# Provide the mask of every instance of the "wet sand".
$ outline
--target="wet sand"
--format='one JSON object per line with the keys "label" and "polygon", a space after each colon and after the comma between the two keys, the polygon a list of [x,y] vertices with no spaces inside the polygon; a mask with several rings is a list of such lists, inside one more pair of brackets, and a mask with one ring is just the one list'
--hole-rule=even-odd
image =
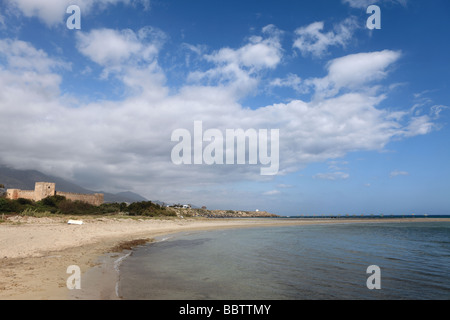
{"label": "wet sand", "polygon": [[[0,300],[57,300],[78,299],[101,300],[119,299],[116,294],[117,272],[115,268],[122,258],[128,254],[133,245],[138,245],[142,242],[135,242],[130,246],[117,246],[130,241],[141,240],[148,241],[159,236],[188,231],[212,230],[230,228],[244,228],[272,226],[302,225],[332,223],[360,223],[430,221],[450,221],[450,219],[341,219],[318,220],[284,219],[164,219],[138,220],[114,218],[93,218],[85,217],[82,225],[67,225],[67,219],[59,218],[12,218],[6,223],[0,224]],[[81,270],[81,290],[69,290],[66,283],[71,274],[67,274],[67,267],[77,265]]]}

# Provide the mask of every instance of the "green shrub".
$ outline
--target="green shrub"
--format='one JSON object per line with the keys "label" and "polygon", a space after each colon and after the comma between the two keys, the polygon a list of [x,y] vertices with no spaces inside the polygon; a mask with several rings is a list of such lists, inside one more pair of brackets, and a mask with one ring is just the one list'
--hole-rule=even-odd
{"label": "green shrub", "polygon": [[13,200],[6,199],[4,198],[0,198],[0,213],[16,213],[20,212],[22,207],[17,201]]}
{"label": "green shrub", "polygon": [[42,206],[53,207],[58,207],[58,204],[66,200],[67,199],[63,196],[56,195],[54,196],[50,196],[45,198],[38,202],[38,204]]}
{"label": "green shrub", "polygon": [[[164,213],[161,215],[171,217],[176,217],[177,215],[175,211],[169,210],[164,210]],[[192,215],[188,213],[186,213],[185,216],[187,217],[191,217]]]}
{"label": "green shrub", "polygon": [[146,201],[142,202],[138,202],[130,204],[127,209],[131,216],[132,215],[152,216],[168,215],[168,213],[165,207],[161,206],[150,201]]}
{"label": "green shrub", "polygon": [[105,203],[101,205],[100,204],[99,210],[104,214],[112,214],[122,212],[120,204],[116,203]]}
{"label": "green shrub", "polygon": [[60,213],[65,214],[75,215],[96,214],[100,214],[101,212],[98,208],[90,204],[84,202],[78,201],[64,200],[59,202],[58,201],[57,207]]}
{"label": "green shrub", "polygon": [[29,199],[20,198],[16,200],[18,201],[17,202],[21,205],[33,205],[33,201]]}
{"label": "green shrub", "polygon": [[120,205],[120,212],[125,212],[127,210],[128,206],[128,204],[124,202],[123,201]]}

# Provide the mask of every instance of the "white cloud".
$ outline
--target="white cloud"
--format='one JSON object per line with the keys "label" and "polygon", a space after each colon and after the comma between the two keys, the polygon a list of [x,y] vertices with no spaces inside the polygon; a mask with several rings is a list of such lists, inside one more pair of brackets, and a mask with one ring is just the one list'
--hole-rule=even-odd
{"label": "white cloud", "polygon": [[450,108],[449,106],[441,105],[433,105],[430,110],[430,112],[431,116],[435,119],[438,119],[440,116],[441,112],[443,112],[445,110],[449,110]]}
{"label": "white cloud", "polygon": [[351,39],[353,34],[357,27],[356,22],[354,18],[348,18],[339,24],[335,25],[333,31],[323,32],[324,26],[324,22],[316,22],[304,27],[300,28],[295,31],[297,37],[294,42],[293,47],[298,49],[302,54],[304,56],[312,55],[313,57],[320,58],[325,56],[328,52],[328,48],[332,46],[339,46],[345,48]]}
{"label": "white cloud", "polygon": [[331,180],[333,181],[338,180],[344,180],[349,178],[351,176],[347,173],[343,172],[334,172],[332,173],[319,173],[314,176],[314,178],[318,179]]}
{"label": "white cloud", "polygon": [[145,93],[146,97],[165,95],[167,89],[161,87],[166,81],[165,77],[157,61],[158,54],[166,39],[166,35],[158,29],[149,27],[145,27],[135,32],[129,29],[122,30],[102,29],[97,29],[93,30],[88,33],[78,32],[76,37],[78,50],[89,59],[103,67],[102,78],[106,79],[112,74],[124,84],[129,94],[135,94],[141,92]]}
{"label": "white cloud", "polygon": [[298,75],[290,73],[284,78],[276,78],[270,82],[269,86],[272,87],[286,87],[291,88],[297,92],[300,93],[305,93],[309,90],[303,84],[302,80]]}
{"label": "white cloud", "polygon": [[[62,70],[70,70],[71,65],[57,58],[51,58],[42,50],[38,50],[29,43],[19,40],[4,39],[0,41],[0,61],[4,61],[3,67],[0,63],[0,82],[2,90],[1,98],[1,103],[4,104],[2,110],[2,117],[6,121],[17,120],[21,118],[25,120],[31,120],[39,112],[46,108],[46,103],[50,108],[53,104],[53,99],[59,97],[60,93],[59,89],[62,79],[56,72]],[[17,113],[15,109],[21,110],[23,114]],[[10,127],[10,123],[2,128]]]}
{"label": "white cloud", "polygon": [[393,178],[399,176],[408,176],[409,174],[409,172],[396,170],[390,173],[390,177]]}
{"label": "white cloud", "polygon": [[211,55],[207,55],[205,58],[210,61],[220,64],[230,65],[231,64],[241,67],[245,67],[255,71],[258,70],[268,68],[275,68],[281,60],[281,46],[279,36],[279,32],[276,32],[275,27],[271,26],[263,27],[263,33],[269,35],[265,39],[260,36],[254,36],[249,39],[249,43],[238,49],[224,48]]}
{"label": "white cloud", "polygon": [[264,36],[254,36],[250,38],[247,44],[237,49],[228,48],[223,48],[210,54],[206,54],[202,57],[207,61],[213,63],[214,67],[204,71],[195,71],[190,73],[188,78],[192,83],[222,85],[240,95],[246,94],[254,89],[258,82],[257,76],[262,70],[273,69],[281,63],[282,55],[282,49],[280,41],[281,32],[275,27],[270,25],[261,29]]}
{"label": "white cloud", "polygon": [[142,45],[133,31],[129,30],[117,31],[109,29],[103,29],[99,30],[92,30],[89,34],[77,33],[78,41],[78,48],[80,52],[87,56],[92,60],[100,65],[105,66],[110,64],[117,65],[135,55],[142,50]]}
{"label": "white cloud", "polygon": [[343,2],[349,5],[354,8],[366,8],[371,5],[374,4],[375,4],[380,0],[342,0]]}
{"label": "white cloud", "polygon": [[291,188],[295,187],[293,185],[285,184],[278,184],[277,187],[280,188]]}
{"label": "white cloud", "polygon": [[328,168],[331,172],[323,173],[319,173],[313,176],[313,178],[317,179],[330,180],[334,181],[335,180],[345,180],[349,178],[351,176],[344,170],[347,170],[347,168],[341,166],[345,166],[349,163],[347,161],[337,160],[330,160],[332,161],[328,161]]}
{"label": "white cloud", "polygon": [[278,190],[273,190],[265,192],[264,191],[263,195],[268,196],[272,196],[281,194],[282,193]]}
{"label": "white cloud", "polygon": [[105,29],[97,29],[93,30],[88,33],[80,32],[77,33],[77,46],[78,50],[93,61],[104,67],[109,66],[119,66],[132,60],[136,62],[145,61],[151,61],[155,59],[164,40],[165,36],[160,30],[148,27],[140,29],[137,33],[129,29],[119,30]]}
{"label": "white cloud", "polygon": [[79,0],[75,3],[71,0],[5,0],[9,8],[27,17],[36,17],[49,26],[53,26],[58,24],[65,23],[65,17],[68,17],[66,10],[69,5],[75,4],[79,6],[83,15],[85,14],[89,14],[95,11],[96,12],[104,10],[107,6],[122,3],[128,5],[136,5],[136,3],[140,3],[146,10],[150,8],[150,0]]}
{"label": "white cloud", "polygon": [[[2,136],[0,150],[9,150],[0,154],[0,163],[11,164],[24,168],[35,168],[74,179],[86,187],[108,191],[122,190],[130,185],[135,190],[154,199],[169,201],[176,194],[207,189],[218,182],[224,184],[236,181],[269,179],[260,175],[260,166],[176,166],[169,160],[173,145],[170,140],[172,131],[181,127],[192,131],[194,121],[202,120],[206,128],[220,129],[280,129],[280,174],[291,172],[310,163],[343,157],[346,153],[359,150],[382,150],[392,139],[428,133],[423,128],[430,128],[431,118],[416,117],[410,113],[396,118],[390,111],[377,108],[384,98],[360,87],[383,79],[387,74],[386,69],[396,62],[400,55],[391,51],[386,51],[353,55],[330,61],[327,76],[315,79],[316,83],[327,83],[326,90],[334,90],[334,94],[310,102],[298,100],[270,105],[253,110],[245,108],[238,102],[242,92],[236,91],[233,83],[211,85],[203,83],[185,84],[176,92],[171,92],[165,81],[165,73],[158,64],[158,46],[147,37],[149,29],[138,32],[101,30],[79,34],[79,49],[87,57],[107,69],[110,63],[121,68],[116,77],[131,93],[122,100],[85,103],[74,109],[69,102],[72,97],[60,93],[61,76],[59,70],[68,67],[66,63],[35,48],[29,43],[9,39],[0,41],[0,104]],[[258,83],[258,71],[275,68],[283,58],[281,45],[274,33],[268,34],[266,29],[264,38],[252,39],[240,48],[233,49],[225,48],[209,54],[214,66],[205,73],[206,78],[215,73],[222,80],[228,76],[226,70],[233,73],[233,77]],[[100,35],[108,36],[117,48],[117,52],[110,52],[87,41]],[[348,174],[340,170],[332,173],[318,174],[315,178],[330,179],[347,179]],[[364,71],[350,72],[345,66],[353,69],[355,64]],[[321,86],[312,87],[319,92],[325,90]],[[261,52],[254,51],[256,47],[266,49]],[[342,95],[337,89],[347,89]],[[339,167],[345,163],[333,163]]]}
{"label": "white cloud", "polygon": [[371,5],[384,3],[399,4],[403,6],[407,5],[408,0],[342,0],[344,4],[345,3],[354,8],[364,8],[364,9]]}
{"label": "white cloud", "polygon": [[0,30],[5,28],[6,27],[5,18],[1,13],[0,15]]}
{"label": "white cloud", "polygon": [[388,50],[383,51],[363,53],[354,54],[335,59],[329,62],[327,67],[328,75],[322,78],[307,79],[306,83],[315,87],[316,96],[334,96],[342,89],[358,90],[365,89],[367,84],[384,79],[388,73],[388,68],[392,66],[401,56],[400,52]]}
{"label": "white cloud", "polygon": [[38,50],[28,43],[20,40],[0,39],[0,54],[5,57],[7,64],[10,69],[20,70],[20,71],[24,70],[41,73],[46,73],[55,68],[70,68],[70,64],[64,62],[58,59],[52,59],[42,50]]}
{"label": "white cloud", "polygon": [[425,115],[426,116],[421,116],[415,117],[410,121],[409,125],[405,128],[404,135],[408,137],[418,135],[416,134],[423,135],[427,134],[431,132],[434,126],[434,124],[431,120],[429,116]]}
{"label": "white cloud", "polygon": [[328,167],[330,170],[339,171],[345,170],[345,167],[341,167],[346,165],[349,163],[346,161],[333,160],[328,162]]}

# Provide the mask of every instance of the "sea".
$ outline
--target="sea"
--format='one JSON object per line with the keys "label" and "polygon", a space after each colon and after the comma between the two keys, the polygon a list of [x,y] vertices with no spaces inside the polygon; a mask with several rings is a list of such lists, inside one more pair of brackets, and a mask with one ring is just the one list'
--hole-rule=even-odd
{"label": "sea", "polygon": [[288,226],[189,232],[158,238],[156,242],[135,248],[127,257],[120,262],[119,277],[116,290],[119,298],[127,300],[325,300],[450,300],[450,222],[426,222],[425,218],[423,222],[346,223]]}

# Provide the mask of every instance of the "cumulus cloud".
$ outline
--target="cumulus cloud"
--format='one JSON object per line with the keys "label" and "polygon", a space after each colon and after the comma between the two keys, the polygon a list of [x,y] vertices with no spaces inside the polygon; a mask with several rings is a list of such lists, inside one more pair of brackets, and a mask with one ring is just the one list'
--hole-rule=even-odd
{"label": "cumulus cloud", "polygon": [[[18,40],[8,39],[0,41],[0,104],[2,136],[0,149],[9,151],[0,154],[0,163],[9,164],[24,168],[34,168],[71,178],[89,188],[113,191],[129,188],[156,199],[179,201],[176,193],[190,195],[197,190],[205,190],[210,186],[248,180],[260,181],[270,179],[260,176],[260,166],[175,166],[170,159],[171,151],[175,144],[170,140],[173,130],[180,128],[192,131],[194,121],[203,121],[204,130],[214,128],[223,132],[227,129],[280,129],[280,175],[292,172],[310,163],[343,157],[349,152],[360,150],[382,150],[393,138],[408,137],[429,132],[433,119],[406,113],[398,117],[388,110],[378,107],[385,97],[363,87],[376,84],[388,75],[387,70],[399,60],[402,54],[392,51],[362,53],[331,60],[327,66],[327,74],[322,78],[306,79],[314,91],[322,94],[321,98],[310,101],[295,100],[252,109],[244,108],[238,100],[257,85],[262,72],[276,68],[284,58],[279,35],[273,26],[262,30],[262,36],[251,38],[240,48],[225,48],[207,53],[205,48],[200,52],[210,65],[210,69],[205,68],[191,73],[179,90],[171,91],[165,80],[165,72],[157,62],[162,38],[152,29],[145,28],[139,31],[101,29],[79,34],[77,48],[88,59],[105,69],[116,67],[115,76],[131,92],[124,99],[83,103],[74,108],[67,94],[61,94],[61,69],[70,68],[70,64],[36,49],[32,44]],[[349,174],[336,168],[344,163],[334,163],[335,171],[315,176],[322,179],[347,179]],[[111,42],[100,45],[88,41],[106,36]],[[240,92],[235,85],[243,85]]]}
{"label": "cumulus cloud", "polygon": [[297,37],[294,42],[293,47],[299,50],[303,56],[308,56],[310,55],[316,58],[324,57],[328,52],[328,47],[335,46],[345,47],[351,39],[353,34],[357,27],[357,24],[354,18],[349,18],[334,26],[334,30],[323,33],[324,26],[324,22],[316,22],[304,27],[298,28],[295,32]]}
{"label": "cumulus cloud", "polygon": [[408,0],[342,0],[343,3],[347,4],[351,7],[356,8],[364,8],[364,9],[371,5],[385,3],[395,4],[399,4],[403,6],[407,5]]}
{"label": "cumulus cloud", "polygon": [[191,72],[188,78],[192,83],[198,83],[220,85],[224,85],[238,93],[245,94],[255,88],[258,82],[256,75],[262,70],[276,68],[282,60],[282,49],[280,41],[281,32],[275,26],[269,25],[262,29],[263,36],[254,36],[250,38],[247,44],[237,49],[229,48],[223,48],[210,54],[206,54],[202,57],[215,66],[205,71],[197,71]]}
{"label": "cumulus cloud", "polygon": [[0,41],[0,61],[4,62],[0,67],[0,83],[2,88],[1,101],[2,120],[7,122],[3,124],[2,129],[9,128],[15,132],[13,124],[21,119],[29,125],[32,125],[34,117],[47,108],[52,108],[60,95],[60,86],[62,79],[57,72],[63,70],[70,70],[71,66],[70,64],[59,59],[50,57],[43,50],[39,50],[33,47],[30,43],[19,40],[4,39]]}
{"label": "cumulus cloud", "polygon": [[56,68],[70,68],[70,64],[66,63],[59,59],[53,59],[48,56],[47,53],[42,50],[34,48],[30,43],[19,40],[5,39],[0,39],[0,52],[5,59],[9,69],[29,71],[40,73],[47,73]]}
{"label": "cumulus cloud", "polygon": [[75,4],[79,6],[83,14],[90,14],[95,9],[96,11],[100,10],[104,10],[107,6],[122,3],[128,5],[136,5],[136,3],[140,3],[144,9],[150,9],[150,4],[149,0],[79,0],[75,3],[70,0],[6,0],[9,10],[13,11],[26,17],[36,17],[49,26],[53,26],[61,23],[65,23],[64,17],[66,16],[66,10],[68,6]]}
{"label": "cumulus cloud", "polygon": [[[157,62],[156,60],[160,50],[166,39],[166,35],[161,30],[150,27],[145,27],[136,32],[129,29],[120,30],[106,29],[95,29],[89,32],[78,32],[76,36],[77,40],[77,47],[80,52],[92,61],[104,68],[102,76],[106,79],[112,71],[121,74],[133,67],[135,76],[127,77],[129,83],[129,87],[132,87],[130,79],[142,76],[138,70],[145,69],[149,66],[156,71],[157,67]],[[124,78],[123,81],[128,81]]]}
{"label": "cumulus cloud", "polygon": [[327,77],[310,79],[306,83],[315,87],[316,96],[333,96],[339,93],[343,89],[357,90],[366,89],[366,85],[383,79],[388,75],[389,69],[401,56],[401,53],[397,51],[383,50],[383,51],[354,54],[335,59],[329,62],[327,66],[328,73]]}
{"label": "cumulus cloud", "polygon": [[102,66],[108,66],[112,65],[116,66],[125,63],[133,58],[134,61],[151,61],[157,56],[160,46],[163,42],[165,37],[164,33],[151,27],[146,27],[141,29],[136,33],[129,29],[120,30],[104,29],[95,29],[88,33],[81,32],[77,33],[77,46],[79,51],[95,62]]}
{"label": "cumulus cloud", "polygon": [[269,83],[269,87],[285,87],[290,88],[294,90],[299,93],[304,93],[308,92],[308,88],[304,85],[302,80],[298,75],[290,73],[284,78],[276,78]]}
{"label": "cumulus cloud", "polygon": [[109,29],[103,29],[99,30],[92,30],[89,34],[79,33],[77,34],[79,43],[78,46],[79,51],[95,62],[101,65],[107,65],[111,64],[116,65],[130,58],[130,56],[138,54],[142,49],[142,45],[133,31],[129,30],[118,31]]}

